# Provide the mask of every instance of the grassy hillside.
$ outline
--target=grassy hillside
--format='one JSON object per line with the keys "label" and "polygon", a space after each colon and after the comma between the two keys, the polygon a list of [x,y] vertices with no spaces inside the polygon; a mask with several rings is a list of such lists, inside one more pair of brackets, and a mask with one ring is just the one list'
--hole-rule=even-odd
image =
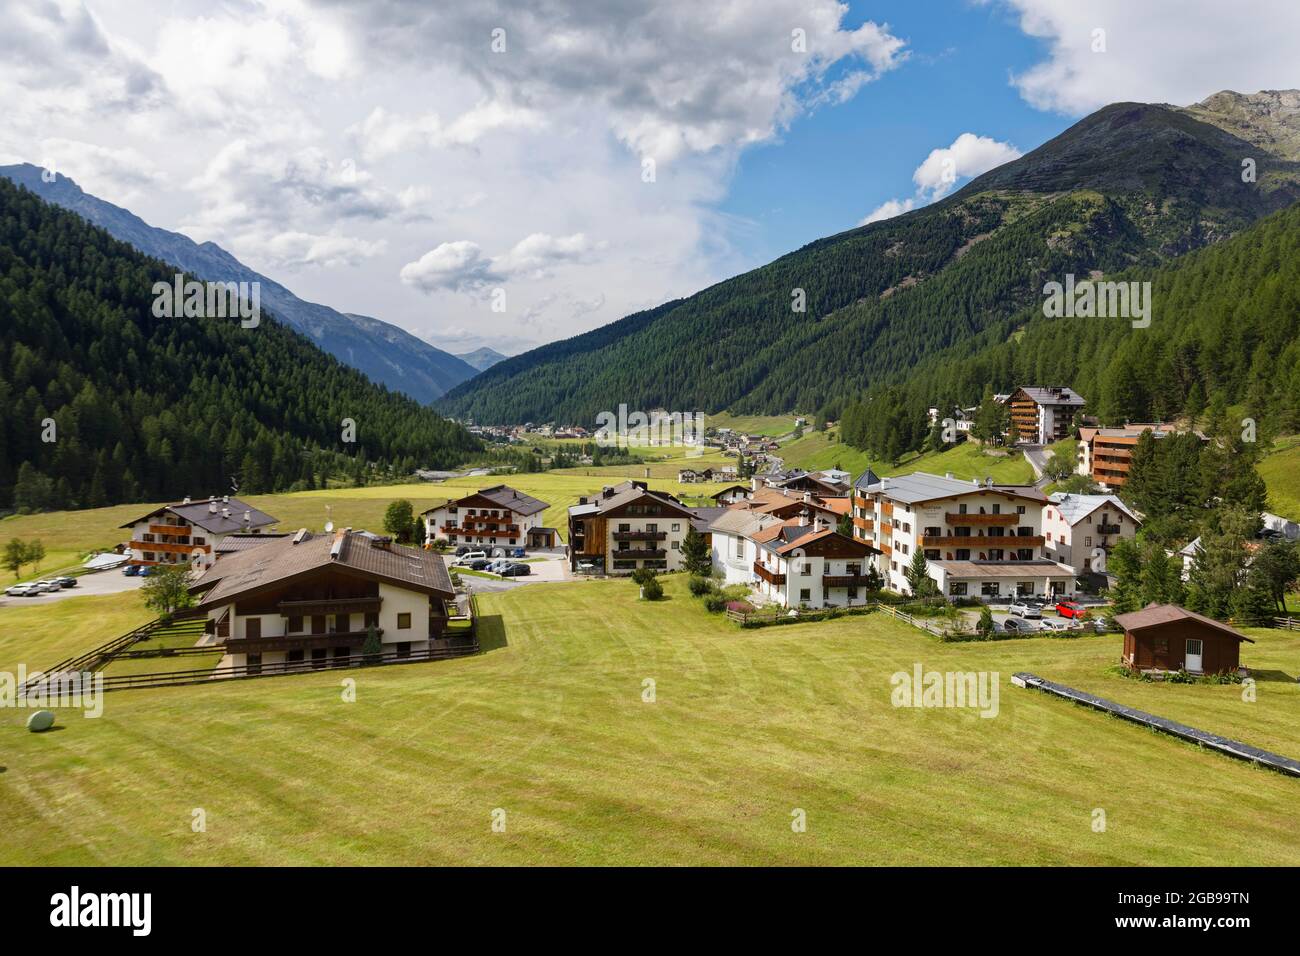
{"label": "grassy hillside", "polygon": [[[534,585],[481,598],[488,652],[470,659],[347,672],[357,680],[355,703],[342,701],[339,672],[109,695],[102,719],[61,716],[59,733],[29,734],[13,709],[0,720],[5,769],[0,775],[0,864],[229,865],[262,864],[849,864],[1295,865],[1300,862],[1300,832],[1293,823],[1297,782],[1010,684],[1010,673],[1024,669],[1292,755],[1300,754],[1295,676],[1300,636],[1257,631],[1245,659],[1263,669],[1257,702],[1243,704],[1239,686],[1146,685],[1107,674],[1120,649],[1115,636],[950,645],[880,615],[746,632],[705,613],[674,576],[661,603],[638,602],[629,581]],[[998,716],[984,720],[970,710],[893,708],[890,676],[919,662],[928,670],[996,671],[1000,690]],[[58,619],[28,617],[25,652],[41,662],[58,657],[68,638]],[[807,832],[790,829],[796,807],[807,814]],[[206,832],[190,829],[195,807],[206,813]],[[1106,810],[1106,832],[1091,829],[1095,808]],[[492,813],[505,811],[506,832],[492,832]],[[12,612],[0,607],[0,630],[9,635]],[[655,681],[654,703],[642,700],[646,679]]]}
{"label": "grassy hillside", "polygon": [[1300,442],[1283,448],[1264,458],[1257,466],[1257,470],[1266,483],[1270,505],[1274,512],[1300,522]]}
{"label": "grassy hillside", "polygon": [[1020,453],[1002,455],[985,453],[979,446],[969,442],[960,444],[940,453],[907,454],[895,466],[884,463],[864,452],[838,442],[836,430],[813,432],[784,446],[781,453],[786,466],[815,470],[839,467],[856,475],[869,466],[878,474],[884,476],[922,471],[942,475],[951,472],[955,478],[966,480],[991,476],[999,483],[1024,484],[1033,482],[1032,469]]}

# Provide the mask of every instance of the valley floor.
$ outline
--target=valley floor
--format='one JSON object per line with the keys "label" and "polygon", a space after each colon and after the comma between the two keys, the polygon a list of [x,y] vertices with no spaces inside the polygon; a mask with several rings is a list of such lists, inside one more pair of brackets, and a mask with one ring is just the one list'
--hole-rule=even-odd
{"label": "valley floor", "polygon": [[[30,735],[16,709],[0,717],[0,864],[1061,864],[1296,865],[1300,855],[1294,808],[1300,783],[1009,683],[1011,672],[1025,670],[1286,754],[1300,757],[1300,634],[1253,630],[1245,662],[1260,670],[1257,701],[1243,702],[1241,686],[1146,685],[1108,672],[1120,649],[1114,635],[950,645],[879,614],[747,631],[705,612],[672,575],[663,602],[639,602],[635,585],[619,580],[530,586],[480,597],[485,653],[470,659],[108,695],[101,719],[61,714],[59,731]],[[0,609],[0,669],[45,664],[125,630],[148,616],[134,594],[64,601],[57,619],[35,609]],[[890,676],[918,664],[929,670],[997,671],[998,715],[983,719],[973,710],[892,707]],[[792,813],[806,813],[807,832],[792,831]],[[356,680],[356,701],[344,701],[346,679]],[[1105,811],[1105,832],[1093,830],[1096,810]]]}

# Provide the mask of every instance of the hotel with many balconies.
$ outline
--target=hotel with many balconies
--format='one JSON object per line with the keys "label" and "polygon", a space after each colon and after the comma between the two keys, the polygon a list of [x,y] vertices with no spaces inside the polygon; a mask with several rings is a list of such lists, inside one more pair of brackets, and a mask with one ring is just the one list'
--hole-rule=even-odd
{"label": "hotel with many balconies", "polygon": [[855,482],[852,500],[854,538],[878,550],[877,565],[889,589],[904,593],[911,592],[905,573],[918,550],[926,556],[929,574],[946,597],[995,600],[1018,596],[1046,598],[1074,593],[1076,574],[1073,568],[1044,555],[1043,510],[1049,499],[1034,486],[997,485],[987,478],[984,483],[918,472],[909,475],[884,478],[868,473]]}

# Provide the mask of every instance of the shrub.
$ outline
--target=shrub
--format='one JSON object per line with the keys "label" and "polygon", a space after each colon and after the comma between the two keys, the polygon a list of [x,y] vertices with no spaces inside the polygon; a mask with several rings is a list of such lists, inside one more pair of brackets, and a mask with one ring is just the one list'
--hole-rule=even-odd
{"label": "shrub", "polygon": [[663,595],[663,588],[657,578],[652,575],[641,584],[643,598],[652,601],[661,599]]}
{"label": "shrub", "polygon": [[656,577],[656,573],[654,569],[646,568],[638,568],[632,571],[631,578],[635,584],[644,585],[649,581]]}
{"label": "shrub", "polygon": [[692,595],[699,597],[712,593],[717,586],[711,580],[698,576],[693,576],[689,579],[688,586]]}
{"label": "shrub", "polygon": [[714,613],[720,613],[728,608],[729,603],[724,595],[715,592],[707,595],[704,600],[704,605],[707,611]]}

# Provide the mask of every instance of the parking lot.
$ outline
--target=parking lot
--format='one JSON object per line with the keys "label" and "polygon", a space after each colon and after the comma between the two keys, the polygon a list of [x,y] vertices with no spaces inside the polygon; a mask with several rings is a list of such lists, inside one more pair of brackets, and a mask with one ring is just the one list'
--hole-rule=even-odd
{"label": "parking lot", "polygon": [[[1041,606],[1042,619],[1026,618],[1009,613],[1007,604],[990,606],[996,630],[1003,633],[1007,630],[1006,623],[1009,618],[1016,618],[1016,625],[1023,628],[1026,632],[1041,632],[1053,630],[1055,625],[1062,623],[1073,625],[1073,620],[1059,616],[1056,612],[1054,604],[1048,603]],[[1095,629],[1097,621],[1103,617],[1105,604],[1088,602],[1081,605],[1088,612],[1089,620],[1080,627],[1070,627],[1075,631]],[[980,608],[963,608],[962,612],[973,629],[978,622],[980,615]]]}
{"label": "parking lot", "polygon": [[[490,572],[483,571],[475,574],[465,574],[461,576],[461,582],[480,592],[500,591],[527,584],[572,580],[572,576],[565,556],[562,551],[539,551],[529,551],[523,562],[529,566],[529,574],[525,576],[500,578],[479,576]],[[451,563],[455,560],[455,555],[445,555],[444,558],[449,570],[455,570]]]}
{"label": "parking lot", "polygon": [[137,576],[131,577],[123,575],[119,569],[110,569],[104,571],[82,575],[77,578],[77,586],[72,588],[63,588],[56,592],[32,596],[12,597],[0,590],[0,604],[5,605],[51,603],[73,597],[88,595],[100,595],[125,592],[139,588],[146,579]]}

